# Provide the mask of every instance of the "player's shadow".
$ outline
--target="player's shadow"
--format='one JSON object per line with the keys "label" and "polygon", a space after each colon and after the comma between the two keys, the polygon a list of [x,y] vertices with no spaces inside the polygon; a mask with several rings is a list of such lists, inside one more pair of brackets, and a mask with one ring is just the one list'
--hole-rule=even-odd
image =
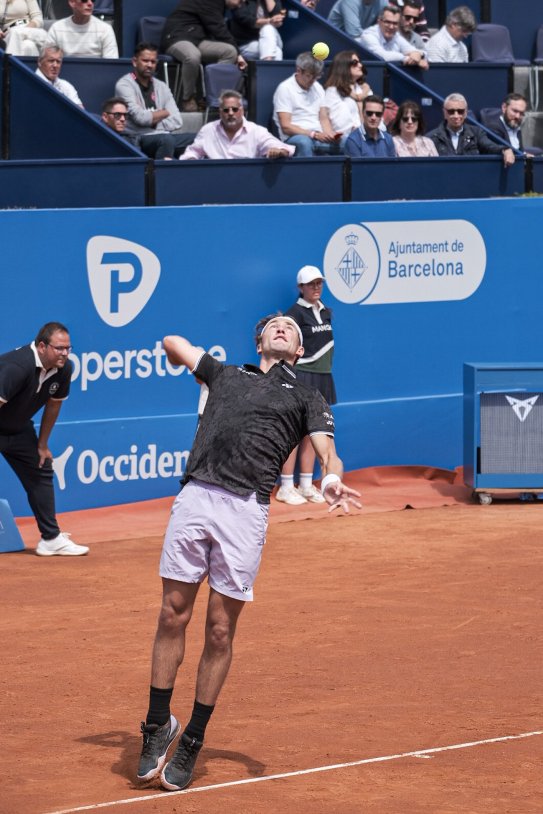
{"label": "player's shadow", "polygon": [[[111,749],[118,753],[111,765],[112,773],[117,774],[128,780],[133,788],[142,788],[141,784],[135,781],[135,771],[141,751],[141,737],[137,737],[131,733],[119,731],[111,731],[91,736],[79,738],[78,742]],[[248,777],[259,777],[265,773],[266,765],[241,752],[208,748],[204,746],[196,764],[194,775],[194,781],[205,777],[208,773],[208,762],[215,760],[227,760],[245,766]],[[172,747],[171,755],[175,751]]]}

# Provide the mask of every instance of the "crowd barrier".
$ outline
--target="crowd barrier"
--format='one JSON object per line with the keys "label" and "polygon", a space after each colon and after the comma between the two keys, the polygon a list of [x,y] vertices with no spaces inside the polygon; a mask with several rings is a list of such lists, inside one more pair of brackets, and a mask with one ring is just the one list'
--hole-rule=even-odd
{"label": "crowd barrier", "polygon": [[518,160],[512,168],[505,169],[499,156],[368,159],[351,159],[344,157],[328,157],[269,160],[265,159],[240,160],[151,162],[146,159],[115,159],[24,161],[0,161],[0,208],[73,208],[123,206],[193,206],[212,204],[301,203],[362,201],[452,199],[515,196],[530,192],[543,192],[543,158],[532,159],[533,171],[525,172],[531,161]]}
{"label": "crowd barrier", "polygon": [[33,161],[0,161],[0,209],[25,208],[36,209],[145,206],[147,201],[146,176],[148,159],[105,158],[88,160],[80,159]]}

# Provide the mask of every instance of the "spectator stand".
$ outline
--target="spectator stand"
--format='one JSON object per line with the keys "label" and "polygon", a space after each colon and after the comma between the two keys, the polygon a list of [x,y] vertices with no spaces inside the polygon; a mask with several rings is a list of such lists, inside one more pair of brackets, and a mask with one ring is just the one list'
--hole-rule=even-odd
{"label": "spectator stand", "polygon": [[512,89],[513,76],[511,64],[468,63],[457,64],[433,63],[428,71],[417,71],[416,77],[412,70],[408,71],[389,63],[388,95],[397,102],[410,98],[419,103],[423,109],[427,130],[434,129],[442,120],[442,106],[444,98],[451,93],[456,92],[465,95],[471,111],[478,111],[482,108],[499,104]]}
{"label": "spectator stand", "polygon": [[[273,111],[273,95],[278,84],[293,74],[295,70],[295,60],[284,60],[282,61],[258,61],[249,63],[249,118],[257,123],[269,128],[271,123]],[[367,80],[375,93],[379,95],[386,95],[388,68],[387,62],[373,60],[363,62],[368,72]],[[327,62],[322,80],[324,82],[331,62]]]}
{"label": "spectator stand", "polygon": [[[35,75],[33,68],[17,57],[4,56],[3,71],[3,88],[8,98],[4,98],[2,125],[2,158],[8,159],[126,158],[141,157],[141,153],[125,140],[103,125],[94,117],[71,102]],[[101,101],[113,94],[113,86],[109,87]],[[89,80],[96,81],[95,72],[90,68]],[[96,60],[99,64],[105,60]]]}

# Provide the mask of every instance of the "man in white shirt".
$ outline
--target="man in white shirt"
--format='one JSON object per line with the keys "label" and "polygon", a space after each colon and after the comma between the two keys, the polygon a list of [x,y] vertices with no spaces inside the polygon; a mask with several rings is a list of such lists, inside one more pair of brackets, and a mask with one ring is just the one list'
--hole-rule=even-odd
{"label": "man in white shirt", "polygon": [[398,62],[408,66],[417,66],[424,69],[429,68],[424,51],[415,48],[399,33],[400,9],[395,6],[387,6],[380,13],[377,24],[363,31],[360,40],[361,45],[381,59],[391,62]]}
{"label": "man in white shirt", "polygon": [[332,134],[323,132],[319,116],[321,108],[324,107],[324,90],[317,80],[323,70],[323,63],[315,59],[308,51],[297,56],[295,73],[290,77],[279,84],[273,97],[274,121],[278,129],[281,140],[296,147],[296,157],[309,157],[317,155],[340,154],[339,139]]}
{"label": "man in white shirt", "polygon": [[260,158],[265,157],[270,159],[292,157],[296,147],[285,144],[276,138],[263,127],[245,119],[242,95],[235,90],[226,90],[219,96],[219,120],[211,122],[203,126],[196,136],[194,143],[186,148],[184,154],[180,156],[180,160],[203,159]]}
{"label": "man in white shirt", "polygon": [[83,104],[79,96],[75,87],[68,81],[58,78],[62,67],[63,53],[60,48],[53,46],[45,46],[41,49],[38,61],[38,67],[36,71],[36,75],[45,81],[51,84],[53,88],[66,97],[72,102],[83,108]]}
{"label": "man in white shirt", "polygon": [[46,45],[54,45],[62,49],[66,56],[85,57],[112,58],[119,58],[118,48],[112,26],[93,16],[94,4],[93,0],[67,0],[73,12],[72,16],[59,20],[52,25],[47,34]]}
{"label": "man in white shirt", "polygon": [[449,12],[444,26],[430,38],[427,44],[428,62],[459,63],[465,63],[469,61],[468,50],[462,41],[475,31],[477,24],[472,11],[466,6],[461,6]]}

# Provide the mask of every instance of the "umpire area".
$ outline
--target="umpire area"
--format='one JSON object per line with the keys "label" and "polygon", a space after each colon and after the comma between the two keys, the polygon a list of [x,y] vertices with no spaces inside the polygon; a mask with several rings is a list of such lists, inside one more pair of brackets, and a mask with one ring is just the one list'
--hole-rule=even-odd
{"label": "umpire area", "polygon": [[[40,559],[30,550],[2,555],[2,689],[0,705],[6,740],[0,808],[1,814],[53,814],[95,810],[157,814],[169,812],[339,814],[445,814],[473,812],[541,812],[543,727],[540,700],[541,615],[543,570],[540,502],[496,501],[491,507],[476,505],[454,474],[437,471],[399,472],[351,473],[345,481],[362,489],[365,507],[348,515],[328,515],[325,506],[312,506],[300,515],[295,508],[275,507],[254,598],[240,618],[233,665],[211,725],[190,788],[170,794],[158,786],[140,787],[133,781],[141,744],[139,724],[147,705],[149,657],[161,595],[157,566],[171,499],[64,514],[61,525],[91,546],[89,557]],[[203,585],[188,632],[186,660],[178,676],[172,708],[182,722],[190,715],[207,590]],[[27,546],[36,545],[33,519],[18,521]]]}

